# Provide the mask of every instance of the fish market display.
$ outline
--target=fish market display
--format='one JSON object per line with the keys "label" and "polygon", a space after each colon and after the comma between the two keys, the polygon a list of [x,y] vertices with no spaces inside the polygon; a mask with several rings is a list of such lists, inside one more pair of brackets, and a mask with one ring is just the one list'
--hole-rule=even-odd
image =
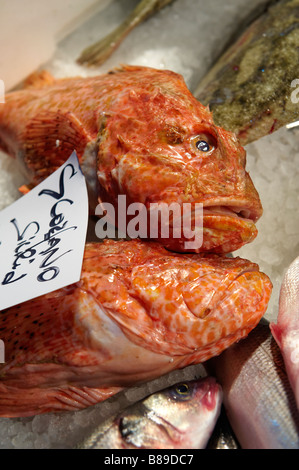
{"label": "fish market display", "polygon": [[234,45],[229,48],[216,63],[201,82],[195,92],[195,96],[204,104],[208,104],[213,112],[215,123],[235,133],[243,146],[260,138],[299,118],[298,93],[299,65],[299,0],[281,0],[273,5],[244,32]]}
{"label": "fish market display", "polygon": [[256,325],[266,310],[272,286],[268,277],[259,270],[257,265],[241,258],[228,258],[217,255],[173,254],[154,242],[108,240],[102,243],[87,244],[83,264],[80,282],[2,311],[0,315],[0,333],[5,345],[5,362],[0,369],[0,417],[28,416],[52,411],[81,409],[101,401],[118,392],[121,388],[158,377],[172,370],[204,361],[218,354],[233,343],[247,335]]}
{"label": "fish market display", "polygon": [[[196,222],[196,203],[203,203],[203,241],[200,251],[230,252],[253,240],[257,233],[255,223],[263,213],[259,197],[245,168],[246,154],[233,134],[214,125],[209,109],[199,103],[188,90],[181,76],[169,71],[158,70],[144,67],[124,66],[118,70],[98,77],[54,80],[49,74],[43,74],[42,79],[30,80],[26,89],[8,94],[4,105],[0,107],[0,147],[20,161],[33,184],[38,183],[61,165],[75,148],[88,183],[91,205],[93,209],[99,200],[113,204],[117,212],[118,195],[126,195],[126,204],[141,203],[146,207],[146,213],[149,220],[154,206],[165,202],[169,207],[173,202],[181,207],[187,203],[191,205],[191,227]],[[160,227],[156,237],[165,247],[178,251],[185,251],[186,236],[184,231],[178,236],[171,233],[166,238]],[[184,215],[177,218],[181,229],[184,222]],[[175,219],[173,215],[169,227],[175,226]],[[147,232],[142,238],[151,238]]]}
{"label": "fish market display", "polygon": [[299,257],[297,257],[289,267],[284,277],[280,292],[279,307],[279,311],[277,320],[277,324],[271,323],[270,327],[273,335],[282,352],[289,380],[294,392],[299,410]]}
{"label": "fish market display", "polygon": [[142,0],[121,25],[118,27],[107,36],[83,51],[78,60],[78,63],[90,65],[100,65],[109,57],[131,30],[147,18],[152,14],[164,7],[174,0]]}
{"label": "fish market display", "polygon": [[77,447],[83,449],[136,449],[140,448],[151,449],[200,449],[205,448],[215,425],[220,412],[222,400],[221,388],[212,377],[206,377],[201,379],[184,383],[178,383],[167,389],[157,392],[129,407],[124,412],[102,424]]}
{"label": "fish market display", "polygon": [[225,351],[217,358],[213,358],[207,364],[208,370],[213,373],[223,388],[223,400],[229,421],[242,448],[247,449],[299,449],[299,416],[294,396],[288,380],[280,350],[271,334],[268,322],[263,319],[255,329],[249,334],[247,338],[234,345]]}

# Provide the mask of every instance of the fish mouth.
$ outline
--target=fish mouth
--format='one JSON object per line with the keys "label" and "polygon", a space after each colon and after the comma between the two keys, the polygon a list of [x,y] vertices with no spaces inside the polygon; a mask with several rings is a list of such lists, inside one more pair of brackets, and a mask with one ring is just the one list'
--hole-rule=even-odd
{"label": "fish mouth", "polygon": [[[246,324],[256,318],[260,319],[265,312],[269,301],[272,290],[272,284],[268,276],[259,270],[258,266],[253,264],[253,265],[243,269],[234,277],[228,285],[224,294],[217,302],[217,306],[215,308],[221,316],[226,309],[231,309],[231,316],[237,318],[241,315],[246,317]],[[236,294],[238,297],[238,301],[236,301]]]}
{"label": "fish mouth", "polygon": [[[182,231],[185,237],[164,239],[163,243],[166,248],[173,251],[198,253],[202,252],[221,253],[228,253],[238,249],[254,240],[257,235],[257,230],[255,223],[261,215],[262,211],[261,206],[250,206],[248,201],[240,200],[232,201],[228,199],[226,200],[220,200],[209,203],[204,203],[202,209],[202,213],[196,209],[195,204],[192,208],[190,229],[185,230],[187,224],[184,215],[173,219],[170,224],[173,230],[175,226],[179,228],[183,227]],[[202,229],[202,240],[200,246],[192,242]]]}
{"label": "fish mouth", "polygon": [[[247,297],[247,288],[251,288],[254,295],[259,291],[262,295],[263,289],[262,285],[267,284],[268,279],[266,275],[259,270],[259,265],[249,262],[244,265],[239,267],[236,272],[219,278],[219,284],[216,284],[215,290],[212,296],[208,290],[207,297],[203,297],[201,305],[199,303],[194,307],[186,298],[185,301],[189,310],[194,316],[199,318],[209,320],[210,316],[217,310],[225,303],[229,306],[235,305],[237,297]],[[235,264],[236,258],[225,258],[227,265],[227,271],[230,271],[230,267]],[[199,282],[198,288],[201,288],[201,283]],[[209,260],[209,255],[207,255],[206,260]],[[239,258],[239,261],[246,261]],[[230,316],[226,319],[229,320]]]}
{"label": "fish mouth", "polygon": [[244,245],[253,241],[257,235],[257,229],[255,223],[260,217],[262,209],[248,206],[248,203],[240,201],[228,201],[230,204],[225,204],[226,201],[221,201],[221,204],[204,204],[203,211],[203,239],[202,250],[220,253],[227,253],[240,248]]}
{"label": "fish mouth", "polygon": [[227,217],[235,217],[255,223],[262,215],[262,211],[261,207],[251,207],[247,201],[240,201],[223,200],[215,201],[209,203],[203,203],[203,211],[204,215],[211,215]]}

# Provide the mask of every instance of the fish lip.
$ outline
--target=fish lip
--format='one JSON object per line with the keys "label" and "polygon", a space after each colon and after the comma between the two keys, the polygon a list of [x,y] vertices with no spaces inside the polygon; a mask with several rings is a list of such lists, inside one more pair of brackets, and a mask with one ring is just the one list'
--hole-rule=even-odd
{"label": "fish lip", "polygon": [[245,268],[240,272],[235,277],[230,284],[230,285],[234,282],[240,277],[247,273],[250,273],[255,272],[260,273],[260,271],[257,265],[255,266],[253,266]]}
{"label": "fish lip", "polygon": [[[222,302],[229,296],[231,295],[230,288],[235,282],[237,280],[242,276],[247,273],[261,273],[257,264],[251,263],[251,264],[240,271],[232,278],[226,283],[226,287],[221,296],[217,298],[216,304],[212,304],[211,306],[208,306],[211,312]],[[237,259],[235,258],[227,258],[230,259]],[[208,313],[207,318],[209,318],[209,314]]]}
{"label": "fish lip", "polygon": [[238,218],[244,220],[244,221],[255,222],[259,219],[262,214],[262,209],[258,210],[258,209],[249,204],[247,200],[239,200],[222,199],[218,200],[214,200],[210,202],[203,203],[203,215],[212,215]]}
{"label": "fish lip", "polygon": [[[220,299],[218,299],[218,302],[222,302],[229,294],[227,294],[227,289],[229,289],[235,281],[245,274],[248,273],[252,273],[257,272],[255,273],[260,273],[259,266],[252,263],[252,264],[253,265],[246,267],[237,273],[236,272],[236,276],[233,277],[228,284],[227,283],[226,289]],[[235,258],[231,258],[229,259],[233,259]]]}

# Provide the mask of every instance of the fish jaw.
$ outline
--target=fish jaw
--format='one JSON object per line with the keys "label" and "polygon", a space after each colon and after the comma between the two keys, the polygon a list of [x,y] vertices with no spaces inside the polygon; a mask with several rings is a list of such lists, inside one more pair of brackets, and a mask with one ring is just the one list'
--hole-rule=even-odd
{"label": "fish jaw", "polygon": [[[159,341],[159,348],[165,352],[177,354],[181,351],[185,356],[184,365],[201,362],[212,356],[217,355],[235,341],[247,335],[256,325],[265,312],[272,290],[272,285],[268,277],[264,274],[259,272],[257,265],[235,258],[237,265],[230,265],[228,258],[221,259],[216,255],[207,255],[201,258],[196,255],[186,255],[190,261],[188,269],[187,259],[182,267],[178,258],[165,259],[158,266],[153,258],[149,264],[134,268],[132,279],[135,291],[142,303],[150,309],[152,318],[156,320],[156,335],[162,330],[165,339]],[[155,338],[148,342],[148,347],[155,349]],[[134,327],[129,329],[139,334]]]}
{"label": "fish jaw", "polygon": [[285,274],[280,291],[279,306],[279,310],[276,325],[274,322],[270,324],[271,331],[282,353],[290,383],[294,392],[298,408],[299,410],[299,256],[291,264]]}
{"label": "fish jaw", "polygon": [[[210,253],[229,253],[254,240],[258,232],[253,220],[238,214],[241,213],[249,214],[247,210],[242,210],[242,202],[237,201],[240,203],[234,207],[222,205],[208,206],[203,206],[202,212],[198,211],[196,204],[191,204],[189,211],[186,218],[184,206],[180,206],[179,211],[179,218],[169,217],[170,222],[167,227],[160,222],[158,229],[159,234],[157,240],[165,247],[170,250],[178,252],[199,253],[209,252]],[[150,227],[154,212],[159,210],[160,205],[149,210],[147,222],[148,227]],[[167,237],[163,236],[163,231],[171,235]],[[170,203],[169,207],[173,207]]]}
{"label": "fish jaw", "polygon": [[210,342],[199,351],[190,355],[184,364],[187,365],[198,362],[198,357],[201,357],[200,362],[205,361],[209,358],[217,356],[234,343],[246,337],[256,326],[266,311],[269,300],[272,290],[272,284],[267,276],[263,273],[254,270],[250,270],[241,274],[229,285],[223,298],[218,302],[212,315],[208,314],[211,323],[202,338],[209,338]]}

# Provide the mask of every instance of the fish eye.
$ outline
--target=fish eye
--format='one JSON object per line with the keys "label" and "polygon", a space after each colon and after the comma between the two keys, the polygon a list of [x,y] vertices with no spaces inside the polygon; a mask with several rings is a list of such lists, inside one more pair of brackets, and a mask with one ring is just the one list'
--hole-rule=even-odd
{"label": "fish eye", "polygon": [[171,392],[172,397],[177,400],[187,400],[190,398],[191,392],[190,388],[187,383],[182,383],[174,386]]}
{"label": "fish eye", "polygon": [[206,153],[211,152],[216,146],[215,138],[212,135],[208,134],[201,134],[194,137],[193,137],[191,141],[193,148],[197,151],[203,152]]}
{"label": "fish eye", "polygon": [[197,149],[204,152],[208,152],[210,149],[210,147],[209,143],[203,140],[198,140],[195,144]]}

